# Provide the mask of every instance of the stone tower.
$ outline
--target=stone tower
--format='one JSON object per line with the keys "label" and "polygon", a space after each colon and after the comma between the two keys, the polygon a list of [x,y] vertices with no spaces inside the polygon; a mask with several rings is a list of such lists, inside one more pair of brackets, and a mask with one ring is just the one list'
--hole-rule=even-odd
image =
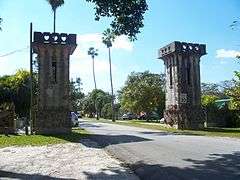
{"label": "stone tower", "polygon": [[204,117],[201,108],[201,97],[200,74],[200,57],[206,54],[206,45],[202,44],[195,44],[175,41],[159,50],[159,59],[162,59],[164,61],[166,72],[166,109],[164,115],[165,121],[176,128],[181,129],[197,129],[203,127],[203,123]]}
{"label": "stone tower", "polygon": [[70,55],[72,55],[77,45],[76,42],[76,34],[63,34],[44,32],[45,33],[38,32],[34,32],[33,52],[38,54],[38,64],[39,68],[38,83],[39,92],[38,97],[36,120],[34,124],[34,129],[37,135],[38,134],[65,133],[70,132],[71,128],[69,96],[69,63]]}

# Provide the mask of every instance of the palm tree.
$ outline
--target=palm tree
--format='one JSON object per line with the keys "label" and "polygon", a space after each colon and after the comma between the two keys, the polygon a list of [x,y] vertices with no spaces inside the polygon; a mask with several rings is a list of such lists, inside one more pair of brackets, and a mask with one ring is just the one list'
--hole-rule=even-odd
{"label": "palm tree", "polygon": [[[95,61],[94,60],[95,56],[99,56],[98,55],[97,51],[99,51],[93,47],[90,47],[88,51],[88,56],[89,54],[92,58],[92,66],[93,76],[95,88],[96,91],[97,88],[95,75]],[[99,119],[99,115],[96,103],[96,99],[94,103],[95,104],[96,114],[97,115],[96,119],[98,120]]]}
{"label": "palm tree", "polygon": [[108,29],[103,33],[103,37],[102,39],[103,43],[107,46],[108,50],[109,58],[110,76],[111,90],[111,94],[112,98],[111,102],[112,108],[112,121],[115,122],[115,116],[114,99],[113,86],[112,77],[112,73],[111,56],[111,52],[112,42],[114,42],[116,36],[114,32],[113,32],[109,29]]}
{"label": "palm tree", "polygon": [[47,2],[51,5],[53,13],[54,13],[54,25],[53,30],[54,28],[54,32],[55,34],[56,26],[56,9],[64,4],[64,0],[47,0]]}
{"label": "palm tree", "polygon": [[90,47],[88,51],[88,56],[89,54],[92,58],[92,66],[93,70],[92,68],[93,72],[93,76],[94,80],[95,89],[97,89],[96,81],[95,76],[95,65],[94,60],[95,56],[99,56],[98,55],[97,51],[99,51],[93,47]]}

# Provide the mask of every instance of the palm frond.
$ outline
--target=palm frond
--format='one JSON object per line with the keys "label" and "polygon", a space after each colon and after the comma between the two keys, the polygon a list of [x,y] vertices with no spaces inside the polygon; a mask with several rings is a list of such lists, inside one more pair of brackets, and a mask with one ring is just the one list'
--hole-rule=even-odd
{"label": "palm frond", "polygon": [[64,4],[64,0],[46,0],[51,6],[53,11],[57,10],[56,9]]}

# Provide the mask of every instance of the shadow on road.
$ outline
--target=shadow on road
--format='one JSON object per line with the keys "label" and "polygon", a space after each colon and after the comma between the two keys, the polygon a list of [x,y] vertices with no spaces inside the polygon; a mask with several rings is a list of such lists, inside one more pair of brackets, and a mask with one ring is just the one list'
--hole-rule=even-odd
{"label": "shadow on road", "polygon": [[[194,165],[186,168],[181,168],[169,166],[165,166],[160,164],[147,164],[141,161],[134,164],[130,164],[128,165],[135,173],[140,179],[145,180],[240,180],[240,152],[236,152],[231,154],[210,154],[207,160],[202,160],[186,159],[184,160],[190,162]],[[111,179],[118,176],[119,172],[115,169],[110,169],[104,170],[101,172],[96,174],[85,172],[85,176],[86,174],[89,179],[100,177],[106,177],[103,179]],[[111,172],[110,175],[106,174],[105,171]]]}
{"label": "shadow on road", "polygon": [[[31,179],[38,180],[42,179],[47,180],[65,180],[65,178],[56,178],[49,176],[45,175],[33,174],[17,173],[11,172],[0,170],[0,179],[3,178],[19,179],[26,180]],[[66,180],[74,180],[72,179],[66,178]]]}
{"label": "shadow on road", "polygon": [[89,141],[81,141],[81,143],[88,147],[99,148],[104,148],[110,145],[114,145],[127,143],[131,143],[147,141],[153,141],[150,139],[144,138],[136,136],[130,135],[102,135],[92,134],[94,135],[89,135],[87,139],[88,139],[92,141],[97,143],[97,147],[95,143],[89,143]]}
{"label": "shadow on road", "polygon": [[82,125],[80,125],[84,128],[89,127],[94,128],[98,128],[103,127],[101,125],[89,124],[84,123],[86,124]]}

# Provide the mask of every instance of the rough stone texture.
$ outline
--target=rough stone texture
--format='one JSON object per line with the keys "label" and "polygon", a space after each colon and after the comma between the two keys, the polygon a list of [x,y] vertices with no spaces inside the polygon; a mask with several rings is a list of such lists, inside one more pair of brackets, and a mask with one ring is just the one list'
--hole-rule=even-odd
{"label": "rough stone texture", "polygon": [[204,121],[203,113],[201,109],[201,99],[200,76],[200,57],[206,54],[206,46],[202,44],[195,44],[175,41],[159,50],[159,58],[163,59],[166,69],[166,110],[164,114],[165,119],[167,123],[180,129],[197,129],[203,127],[203,119]]}
{"label": "rough stone texture", "polygon": [[39,88],[38,103],[37,107],[36,121],[34,125],[34,129],[37,134],[60,133],[71,132],[71,125],[69,103],[69,62],[70,56],[74,51],[76,47],[76,35],[72,35],[53,33],[46,33],[34,32],[34,41],[33,46],[34,52],[38,54],[39,73],[38,84]]}

